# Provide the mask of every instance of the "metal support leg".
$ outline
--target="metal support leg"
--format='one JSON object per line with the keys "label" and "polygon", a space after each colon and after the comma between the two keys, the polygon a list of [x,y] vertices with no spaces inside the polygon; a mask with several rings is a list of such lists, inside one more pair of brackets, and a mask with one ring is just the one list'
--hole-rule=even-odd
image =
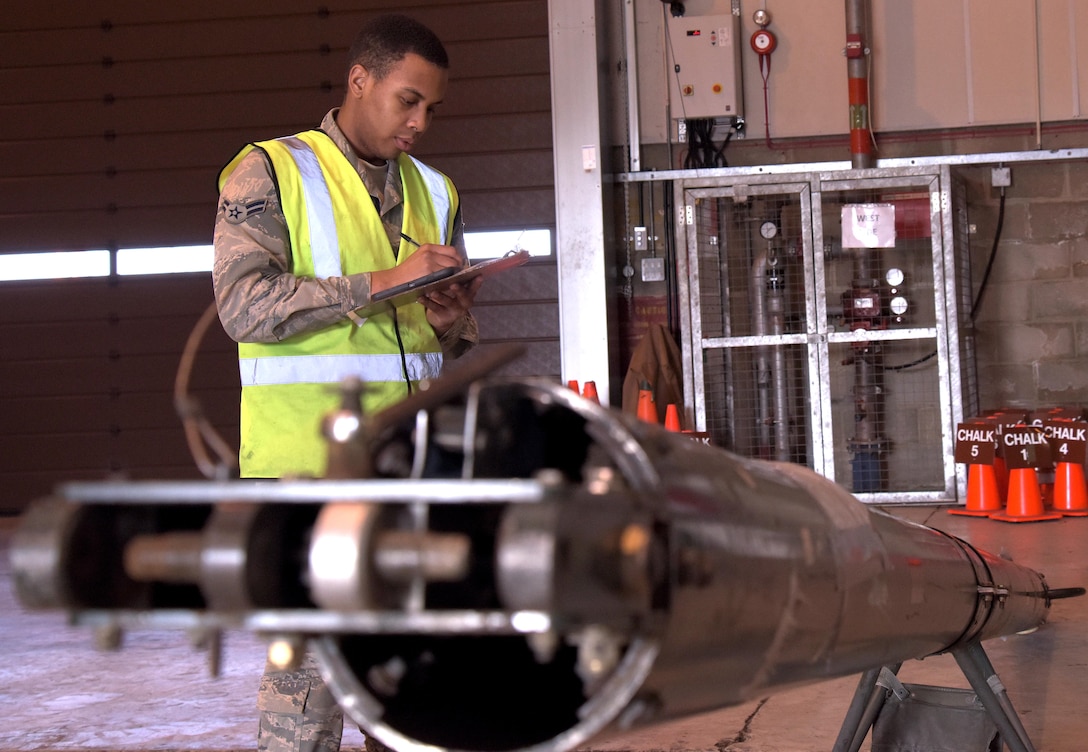
{"label": "metal support leg", "polygon": [[880,681],[882,674],[888,672],[895,676],[902,664],[865,671],[860,678],[854,697],[848,710],[833,748],[833,752],[859,752],[861,747],[886,699],[888,690]]}
{"label": "metal support leg", "polygon": [[880,669],[871,669],[862,674],[832,750],[832,752],[847,752],[861,724],[862,717],[869,702],[876,689],[876,681]]}
{"label": "metal support leg", "polygon": [[980,642],[974,641],[951,651],[961,669],[1001,733],[1003,741],[1012,752],[1036,752],[1005,690]]}

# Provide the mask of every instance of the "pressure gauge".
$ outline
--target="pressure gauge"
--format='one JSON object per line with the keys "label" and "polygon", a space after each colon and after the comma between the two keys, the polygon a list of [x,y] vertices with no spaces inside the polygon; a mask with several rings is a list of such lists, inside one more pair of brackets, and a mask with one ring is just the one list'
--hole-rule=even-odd
{"label": "pressure gauge", "polygon": [[903,270],[897,267],[893,267],[888,269],[885,276],[887,283],[892,287],[898,287],[903,284],[905,277]]}
{"label": "pressure gauge", "polygon": [[906,313],[909,306],[906,298],[902,296],[894,296],[889,302],[890,311],[897,316],[901,316]]}
{"label": "pressure gauge", "polygon": [[769,220],[762,223],[760,227],[760,233],[762,237],[769,240],[774,238],[777,235],[778,231],[777,225],[772,221]]}

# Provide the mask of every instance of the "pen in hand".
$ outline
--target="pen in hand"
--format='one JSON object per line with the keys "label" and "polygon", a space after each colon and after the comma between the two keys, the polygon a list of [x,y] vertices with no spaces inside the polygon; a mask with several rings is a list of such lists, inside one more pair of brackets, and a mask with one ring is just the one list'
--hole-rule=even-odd
{"label": "pen in hand", "polygon": [[[403,232],[399,232],[400,236],[403,240],[412,245],[416,247],[421,247],[421,244],[417,241]],[[467,258],[462,260],[462,268],[467,268],[470,264]]]}

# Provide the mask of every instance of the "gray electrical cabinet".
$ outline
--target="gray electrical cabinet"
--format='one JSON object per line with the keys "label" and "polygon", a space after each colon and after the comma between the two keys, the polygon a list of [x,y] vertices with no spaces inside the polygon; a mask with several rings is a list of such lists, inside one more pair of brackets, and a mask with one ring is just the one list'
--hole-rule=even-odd
{"label": "gray electrical cabinet", "polygon": [[740,17],[732,12],[720,13],[694,14],[690,13],[679,17],[670,16],[667,21],[667,46],[671,112],[673,120],[694,119],[726,119],[742,116],[741,45]]}

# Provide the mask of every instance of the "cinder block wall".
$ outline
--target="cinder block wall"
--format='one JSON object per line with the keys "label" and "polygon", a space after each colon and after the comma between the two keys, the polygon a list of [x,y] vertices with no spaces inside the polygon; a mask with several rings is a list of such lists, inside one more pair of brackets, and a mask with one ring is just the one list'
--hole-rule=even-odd
{"label": "cinder block wall", "polygon": [[[1088,164],[1077,162],[1021,163],[1012,165],[1012,185],[1006,189],[1004,218],[993,267],[975,319],[980,399],[983,409],[1001,406],[1042,407],[1067,404],[1088,405]],[[971,222],[975,228],[970,240],[974,289],[978,291],[991,252],[999,215],[1000,191],[990,186],[990,166],[965,169]]]}

